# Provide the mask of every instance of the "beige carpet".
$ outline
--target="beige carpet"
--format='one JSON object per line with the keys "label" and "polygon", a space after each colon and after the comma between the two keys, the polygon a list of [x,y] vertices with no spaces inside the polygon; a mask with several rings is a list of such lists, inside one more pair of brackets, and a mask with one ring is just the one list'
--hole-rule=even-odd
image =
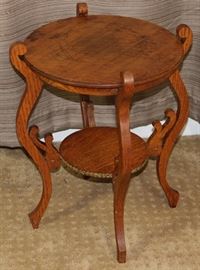
{"label": "beige carpet", "polygon": [[132,179],[126,202],[125,222],[126,226],[127,258],[127,263],[122,265],[116,262],[116,251],[113,226],[112,199],[112,188],[110,183],[100,183],[87,181],[70,174],[63,169],[53,175],[53,182],[54,192],[48,209],[42,221],[39,229],[33,230],[26,214],[33,209],[39,199],[41,190],[41,183],[39,174],[31,162],[21,150],[0,149],[0,270],[7,270],[104,270],[118,269],[155,270],[196,270],[200,269],[200,137],[188,137],[180,140],[177,145],[170,160],[168,175],[172,186],[180,192],[181,197],[177,209],[170,209],[157,180],[155,166],[155,161],[150,161],[145,171],[138,176]]}

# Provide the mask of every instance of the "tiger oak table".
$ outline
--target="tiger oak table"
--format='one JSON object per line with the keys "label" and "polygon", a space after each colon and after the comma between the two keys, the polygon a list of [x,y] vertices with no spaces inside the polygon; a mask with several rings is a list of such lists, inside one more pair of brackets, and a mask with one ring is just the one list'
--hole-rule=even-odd
{"label": "tiger oak table", "polygon": [[[130,179],[131,173],[141,169],[150,157],[157,157],[157,164],[158,178],[168,200],[170,207],[176,207],[179,196],[178,192],[170,187],[166,178],[166,173],[169,157],[175,142],[188,117],[188,99],[185,87],[180,77],[179,68],[192,43],[192,32],[188,26],[184,25],[178,26],[176,36],[165,29],[152,23],[142,20],[127,17],[98,15],[93,17],[88,15],[87,3],[77,4],[77,17],[52,22],[37,29],[22,42],[14,43],[10,50],[10,56],[12,64],[26,80],[26,89],[18,109],[16,127],[19,140],[32,159],[39,170],[43,183],[43,191],[40,201],[37,206],[29,215],[33,228],[37,228],[42,217],[47,207],[52,193],[51,172],[59,168],[62,160],[73,169],[87,176],[112,177],[114,200],[114,220],[118,262],[126,262],[126,252],[124,230],[124,202]],[[52,144],[53,137],[50,133],[45,136],[45,142],[41,142],[38,136],[38,126],[33,126],[29,128],[28,123],[32,111],[40,96],[44,85],[49,85],[61,90],[79,94],[84,128],[66,138],[61,144],[59,151]],[[131,102],[133,96],[160,84],[166,80],[170,83],[177,98],[178,104],[177,113],[171,109],[165,110],[166,120],[163,125],[158,121],[153,121],[154,131],[146,142],[138,136],[130,132],[129,121],[129,114]],[[88,96],[115,96],[117,127],[96,127],[93,111],[93,105]]]}

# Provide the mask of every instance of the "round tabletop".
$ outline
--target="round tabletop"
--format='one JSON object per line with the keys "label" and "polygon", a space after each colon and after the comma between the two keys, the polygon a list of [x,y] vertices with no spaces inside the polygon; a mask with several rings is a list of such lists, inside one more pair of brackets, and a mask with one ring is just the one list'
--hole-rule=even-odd
{"label": "round tabletop", "polygon": [[25,42],[27,48],[27,52],[24,57],[25,61],[39,74],[57,82],[78,87],[101,88],[117,88],[121,86],[122,82],[120,77],[120,73],[127,70],[133,73],[136,87],[142,85],[157,81],[161,81],[169,77],[177,68],[181,62],[183,57],[183,52],[182,45],[176,37],[166,29],[149,22],[129,17],[99,15],[97,16],[83,16],[64,19],[50,23],[41,27],[28,36]]}

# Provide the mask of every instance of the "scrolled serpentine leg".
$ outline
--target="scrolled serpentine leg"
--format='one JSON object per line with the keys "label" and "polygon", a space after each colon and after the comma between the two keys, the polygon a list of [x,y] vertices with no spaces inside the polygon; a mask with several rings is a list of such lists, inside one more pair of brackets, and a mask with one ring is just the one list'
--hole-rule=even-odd
{"label": "scrolled serpentine leg", "polygon": [[117,248],[117,257],[119,262],[122,263],[126,261],[126,250],[124,230],[124,207],[125,199],[129,184],[130,180],[131,170],[130,158],[131,148],[131,136],[129,124],[129,114],[131,101],[134,91],[134,81],[133,76],[130,72],[126,72],[122,75],[123,83],[123,88],[119,90],[119,92],[116,98],[116,109],[117,121],[118,133],[120,149],[119,157],[115,161],[115,166],[116,168],[113,174],[113,180],[114,202],[114,213],[115,233]]}
{"label": "scrolled serpentine leg", "polygon": [[[171,154],[174,145],[181,131],[187,120],[189,112],[189,101],[186,89],[183,82],[181,78],[178,69],[175,73],[170,76],[169,80],[171,84],[173,90],[177,98],[178,104],[178,109],[176,118],[177,118],[176,122],[166,138],[159,157],[157,164],[157,170],[160,183],[167,197],[170,207],[176,207],[179,197],[179,193],[171,188],[167,182],[166,177],[166,172],[170,154]],[[186,25],[179,25],[177,28],[177,38],[182,42],[184,55],[186,55],[190,48],[192,43],[192,32],[190,28]]]}
{"label": "scrolled serpentine leg", "polygon": [[48,205],[51,195],[52,191],[52,187],[50,171],[48,165],[46,161],[32,140],[29,133],[28,122],[34,107],[41,94],[43,85],[41,81],[36,74],[32,72],[26,64],[20,57],[26,54],[27,50],[26,46],[22,43],[14,43],[10,50],[10,59],[12,64],[24,77],[26,81],[26,88],[17,112],[16,127],[17,135],[20,142],[25,149],[33,160],[40,173],[42,177],[43,183],[43,189],[41,198],[37,206],[29,215],[33,228],[38,228],[41,219]]}
{"label": "scrolled serpentine leg", "polygon": [[185,87],[182,81],[178,69],[169,79],[173,88],[174,91],[177,97],[178,103],[177,120],[174,126],[169,134],[165,140],[164,144],[157,163],[157,170],[160,183],[165,193],[169,203],[170,207],[176,207],[179,197],[179,193],[175,190],[172,189],[167,182],[166,177],[166,172],[169,159],[171,153],[174,145],[181,131],[187,120],[188,116],[189,101]]}

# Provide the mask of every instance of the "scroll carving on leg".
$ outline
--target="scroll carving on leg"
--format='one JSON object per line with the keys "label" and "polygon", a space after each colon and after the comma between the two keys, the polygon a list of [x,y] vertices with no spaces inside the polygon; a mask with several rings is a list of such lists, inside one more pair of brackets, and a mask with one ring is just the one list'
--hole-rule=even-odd
{"label": "scroll carving on leg", "polygon": [[[176,119],[175,123],[171,129],[166,135],[163,146],[162,146],[157,163],[157,167],[158,177],[161,185],[165,193],[169,203],[170,207],[176,207],[179,197],[179,193],[175,190],[170,187],[167,181],[166,172],[169,159],[171,153],[174,145],[179,135],[187,120],[189,112],[189,102],[187,92],[183,82],[182,81],[178,69],[170,76],[169,80],[173,91],[177,99],[178,105],[178,109],[176,115]],[[177,26],[177,37],[183,44],[183,50],[184,56],[188,52],[190,47],[192,43],[192,32],[188,26],[184,25]],[[152,142],[150,139],[149,146]]]}
{"label": "scroll carving on leg", "polygon": [[170,131],[173,127],[176,121],[176,114],[172,109],[168,109],[165,111],[165,115],[167,119],[163,125],[157,120],[152,123],[153,126],[155,130],[149,138],[147,142],[148,152],[150,157],[158,157],[160,154],[162,150],[163,143],[166,136]]}
{"label": "scroll carving on leg", "polygon": [[131,136],[129,124],[129,115],[131,100],[134,90],[134,81],[133,76],[130,72],[126,72],[122,75],[123,83],[123,88],[119,90],[119,92],[116,98],[116,108],[117,122],[119,142],[119,146],[120,150],[119,157],[116,157],[115,164],[115,170],[113,173],[113,180],[114,202],[114,214],[115,232],[117,248],[117,254],[118,260],[121,264],[126,261],[126,250],[124,230],[124,207],[125,199],[129,184],[130,180],[131,170],[130,158],[131,148]]}
{"label": "scroll carving on leg", "polygon": [[21,58],[22,56],[26,54],[27,50],[26,46],[22,43],[14,43],[10,50],[10,59],[12,64],[19,73],[23,75],[26,81],[26,88],[18,109],[16,123],[16,129],[18,138],[20,142],[25,149],[33,160],[40,173],[42,177],[43,185],[43,189],[42,193],[41,198],[37,206],[29,215],[33,228],[38,228],[41,219],[48,205],[51,195],[52,191],[52,187],[50,171],[47,160],[42,155],[38,148],[39,141],[35,144],[33,139],[29,132],[28,123],[30,117],[34,107],[41,94],[43,85],[41,81],[35,73],[31,71],[31,70]]}
{"label": "scroll carving on leg", "polygon": [[53,172],[59,169],[61,165],[61,159],[58,151],[54,146],[52,142],[53,142],[53,137],[50,133],[45,135],[45,143],[39,140],[39,134],[38,136],[39,130],[37,126],[31,126],[29,130],[29,134],[32,140],[36,147],[40,150],[44,157],[48,165],[50,171]]}

